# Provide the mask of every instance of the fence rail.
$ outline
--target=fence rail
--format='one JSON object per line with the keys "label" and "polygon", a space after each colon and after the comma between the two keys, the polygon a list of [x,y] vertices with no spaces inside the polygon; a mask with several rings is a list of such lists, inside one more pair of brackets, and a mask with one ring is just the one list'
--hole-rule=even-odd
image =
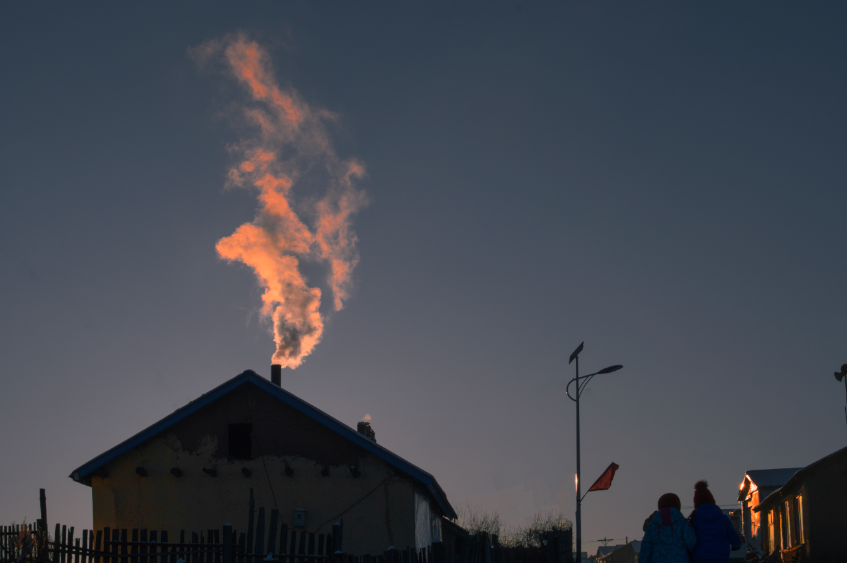
{"label": "fence rail", "polygon": [[0,530],[0,563],[265,563],[270,562],[291,563],[445,563],[444,546],[438,542],[426,548],[389,549],[384,554],[355,556],[334,549],[337,545],[332,534],[319,534],[289,529],[283,523],[276,533],[268,533],[267,542],[258,530],[238,533],[229,526],[203,533],[190,533],[191,540],[186,542],[186,532],[182,531],[178,542],[170,542],[167,530],[125,529],[82,530],[81,536],[77,536],[74,528],[56,524],[54,536],[46,541],[43,532],[33,525],[3,526]]}

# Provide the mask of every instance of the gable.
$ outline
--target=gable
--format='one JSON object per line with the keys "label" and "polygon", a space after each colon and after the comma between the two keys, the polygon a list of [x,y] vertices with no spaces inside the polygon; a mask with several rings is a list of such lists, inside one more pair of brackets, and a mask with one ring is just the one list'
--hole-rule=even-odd
{"label": "gable", "polygon": [[[205,454],[217,459],[256,459],[260,457],[298,457],[314,461],[321,465],[348,467],[358,465],[361,458],[371,454],[360,445],[353,442],[288,404],[284,403],[249,382],[238,387],[208,404],[188,417],[176,422],[156,436],[168,435],[171,440],[189,453],[203,450]],[[242,443],[232,443],[234,434],[243,433]],[[240,446],[244,451],[232,452],[232,446]]]}
{"label": "gable", "polygon": [[248,370],[223,384],[76,469],[70,476],[76,481],[90,486],[92,477],[107,464],[127,452],[158,436],[172,432],[179,440],[182,448],[190,451],[197,449],[204,440],[208,443],[210,437],[216,442],[215,457],[226,457],[228,424],[249,423],[255,428],[256,448],[262,448],[262,455],[299,456],[330,465],[355,464],[365,451],[417,481],[433,498],[446,517],[454,518],[458,517],[434,477],[381,446],[344,424],[267,380]]}

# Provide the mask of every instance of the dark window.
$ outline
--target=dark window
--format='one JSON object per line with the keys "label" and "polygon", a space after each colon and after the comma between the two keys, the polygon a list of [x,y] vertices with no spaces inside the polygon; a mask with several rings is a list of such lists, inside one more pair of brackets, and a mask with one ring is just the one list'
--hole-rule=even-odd
{"label": "dark window", "polygon": [[251,453],[252,431],[252,425],[247,422],[242,424],[230,424],[228,427],[228,457],[231,459],[252,459]]}

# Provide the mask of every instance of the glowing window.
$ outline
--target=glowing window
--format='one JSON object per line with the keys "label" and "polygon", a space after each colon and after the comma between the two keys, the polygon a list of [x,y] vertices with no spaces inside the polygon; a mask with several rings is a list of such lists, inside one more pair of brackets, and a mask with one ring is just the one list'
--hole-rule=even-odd
{"label": "glowing window", "polygon": [[798,495],[796,498],[796,541],[798,545],[804,543],[803,524],[803,516],[802,495]]}
{"label": "glowing window", "polygon": [[767,520],[768,530],[768,540],[769,538],[768,549],[769,553],[773,553],[775,550],[775,514],[772,509],[766,516]]}
{"label": "glowing window", "polygon": [[785,524],[783,534],[783,541],[786,548],[791,547],[793,544],[791,535],[792,528],[791,507],[791,503],[789,499],[784,502]]}

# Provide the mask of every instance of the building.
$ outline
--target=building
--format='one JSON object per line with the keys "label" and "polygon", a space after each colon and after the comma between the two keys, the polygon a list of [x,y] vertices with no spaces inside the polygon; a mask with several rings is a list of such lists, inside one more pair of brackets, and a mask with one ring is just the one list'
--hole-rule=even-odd
{"label": "building", "polygon": [[610,545],[599,546],[596,554],[594,558],[599,559],[607,555],[616,549],[623,546],[619,545],[609,546]]}
{"label": "building", "polygon": [[760,522],[759,514],[751,510],[773,492],[781,487],[801,468],[789,468],[758,470],[751,470],[746,472],[743,480],[739,487],[738,501],[742,506],[742,527],[743,533],[748,543],[754,550],[761,552],[763,544],[762,534],[764,530]]}
{"label": "building", "polygon": [[768,555],[778,553],[782,561],[809,561],[817,563],[840,562],[847,561],[847,536],[844,532],[844,525],[847,520],[847,447],[833,453],[797,471],[781,486],[753,507],[752,511],[757,514],[763,531],[763,552]]}
{"label": "building", "polygon": [[[170,537],[179,537],[179,530],[196,531],[221,528],[226,522],[243,531],[247,528],[250,495],[254,493],[256,507],[277,508],[281,521],[293,529],[328,534],[334,522],[344,519],[344,551],[352,554],[381,553],[388,547],[421,547],[442,539],[442,522],[458,517],[434,477],[376,443],[372,429],[362,422],[358,432],[281,388],[279,366],[273,366],[273,383],[247,370],[71,472],[72,479],[92,489],[94,528],[144,528],[168,531]],[[446,536],[456,537],[455,523]]]}
{"label": "building", "polygon": [[641,541],[637,540],[633,540],[623,545],[618,545],[611,551],[600,557],[600,552],[598,549],[598,563],[638,563],[638,556],[640,551]]}

